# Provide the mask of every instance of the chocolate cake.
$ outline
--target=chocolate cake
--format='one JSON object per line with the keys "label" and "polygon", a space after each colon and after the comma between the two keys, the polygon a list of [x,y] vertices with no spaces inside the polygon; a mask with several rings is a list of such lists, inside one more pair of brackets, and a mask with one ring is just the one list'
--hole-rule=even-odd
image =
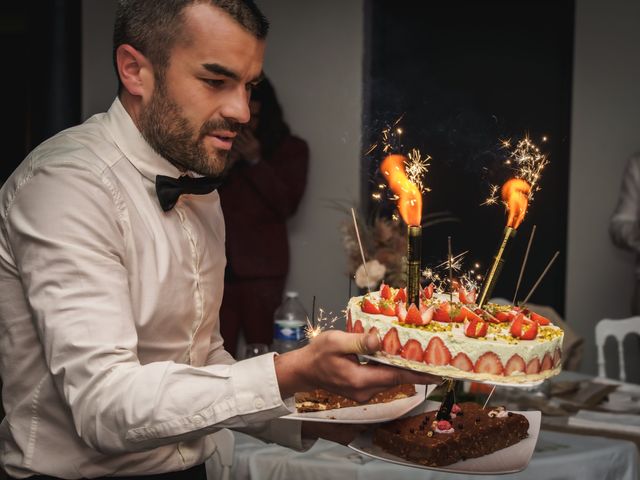
{"label": "chocolate cake", "polygon": [[345,397],[320,389],[307,392],[299,392],[295,394],[296,407],[298,412],[312,412],[372,404],[384,403],[404,398],[410,397],[416,394],[415,386],[412,384],[402,384],[374,395],[368,402],[360,403]]}
{"label": "chocolate cake", "polygon": [[505,411],[503,407],[483,409],[479,404],[469,402],[453,406],[449,420],[436,420],[436,410],[419,415],[395,420],[382,425],[375,430],[373,436],[373,443],[394,455],[425,466],[443,466],[452,464],[465,459],[483,456],[512,445],[527,437],[529,426],[528,420],[522,415]]}

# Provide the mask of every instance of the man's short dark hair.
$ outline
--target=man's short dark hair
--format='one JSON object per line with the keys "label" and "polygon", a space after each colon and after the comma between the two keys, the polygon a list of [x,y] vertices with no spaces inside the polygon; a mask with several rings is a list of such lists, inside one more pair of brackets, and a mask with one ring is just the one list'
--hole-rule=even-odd
{"label": "man's short dark hair", "polygon": [[184,18],[184,11],[187,6],[198,3],[210,4],[224,11],[237,21],[239,25],[259,39],[264,39],[268,33],[269,23],[253,0],[119,0],[116,12],[113,40],[113,60],[120,87],[122,87],[117,69],[116,54],[117,48],[123,44],[129,44],[144,54],[152,63],[157,75],[162,76],[168,64],[171,50],[177,40],[186,40],[183,28]]}

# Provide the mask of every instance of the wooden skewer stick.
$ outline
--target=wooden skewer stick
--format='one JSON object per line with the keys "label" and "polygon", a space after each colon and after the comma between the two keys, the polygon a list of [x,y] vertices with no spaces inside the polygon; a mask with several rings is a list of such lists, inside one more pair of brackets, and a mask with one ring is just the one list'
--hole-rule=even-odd
{"label": "wooden skewer stick", "polygon": [[366,266],[366,261],[362,244],[360,237],[358,226],[354,209],[352,207],[351,210],[352,216],[353,218],[355,231],[358,242],[361,255],[362,256],[363,266],[367,280],[367,289],[370,294],[370,281],[368,273]]}
{"label": "wooden skewer stick", "polygon": [[453,302],[453,267],[452,263],[453,263],[452,251],[451,236],[448,236],[448,263],[449,269],[450,291],[450,301]]}
{"label": "wooden skewer stick", "polygon": [[315,320],[315,311],[316,297],[314,294],[312,302],[312,308],[311,323],[313,328],[315,329],[316,325]]}
{"label": "wooden skewer stick", "polygon": [[513,298],[512,303],[515,306],[517,295],[521,282],[525,268],[532,243],[535,233],[536,229],[536,225],[533,225],[532,231],[530,235],[528,244],[523,261],[520,272],[517,282],[516,287]]}
{"label": "wooden skewer stick", "polygon": [[556,251],[554,255],[548,264],[531,289],[528,294],[520,305],[525,305],[529,300],[533,293],[536,289],[541,281],[544,277],[558,256],[560,252]]}
{"label": "wooden skewer stick", "polygon": [[494,385],[485,402],[483,406],[483,409],[485,409],[489,401],[495,390],[496,386],[497,385]]}

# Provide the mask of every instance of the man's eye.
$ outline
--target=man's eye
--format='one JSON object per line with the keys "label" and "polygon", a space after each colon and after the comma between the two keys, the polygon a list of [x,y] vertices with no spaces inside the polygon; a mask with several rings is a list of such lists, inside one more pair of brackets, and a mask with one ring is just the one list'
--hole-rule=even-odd
{"label": "man's eye", "polygon": [[254,91],[257,86],[257,84],[253,83],[251,84],[247,84],[245,88],[248,90],[246,91]]}
{"label": "man's eye", "polygon": [[205,83],[206,83],[210,86],[215,87],[220,87],[224,85],[224,80],[218,79],[203,79]]}

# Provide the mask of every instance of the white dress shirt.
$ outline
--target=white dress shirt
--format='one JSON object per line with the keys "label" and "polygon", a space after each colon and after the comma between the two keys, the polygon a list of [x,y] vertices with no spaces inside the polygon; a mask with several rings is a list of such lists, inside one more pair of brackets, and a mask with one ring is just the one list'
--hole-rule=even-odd
{"label": "white dress shirt", "polygon": [[224,254],[224,223],[217,191],[206,195],[182,195],[173,210],[162,212],[154,188],[156,174],[178,177],[181,173],[149,146],[118,99],[109,110],[44,142],[27,157],[0,190],[0,367],[6,416],[0,426],[0,463],[12,477],[25,477],[36,473],[65,478],[151,474],[185,469],[202,462],[215,451],[215,443],[208,434],[225,427],[239,428],[276,418],[291,412],[291,400],[282,401],[271,354],[236,363],[223,348],[218,315],[223,292]]}
{"label": "white dress shirt", "polygon": [[640,164],[640,152],[630,157],[627,164],[623,175],[621,189],[617,205],[610,222],[610,232],[613,242],[618,246],[636,253],[636,277],[640,279]]}

